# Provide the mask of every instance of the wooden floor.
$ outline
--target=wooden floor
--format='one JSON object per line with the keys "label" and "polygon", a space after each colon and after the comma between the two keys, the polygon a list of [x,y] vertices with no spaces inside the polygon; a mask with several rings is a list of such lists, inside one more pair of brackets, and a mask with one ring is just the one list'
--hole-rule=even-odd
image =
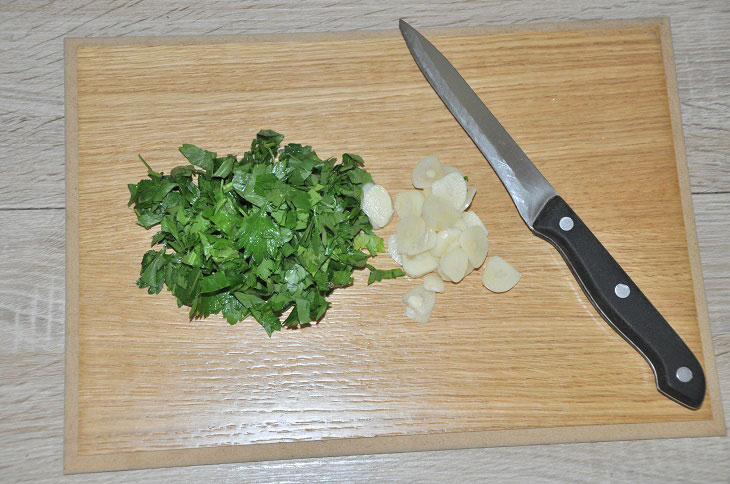
{"label": "wooden floor", "polygon": [[595,480],[659,482],[674,481],[720,481],[730,476],[730,440],[726,437],[517,447],[331,458],[69,476],[62,476],[63,423],[64,241],[63,36],[176,35],[325,31],[393,28],[401,15],[418,27],[564,21],[659,16],[671,17],[679,91],[696,222],[715,352],[726,415],[730,406],[730,114],[730,13],[724,1],[650,2],[632,4],[559,1],[536,6],[533,2],[455,2],[396,7],[389,3],[260,2],[231,8],[229,2],[202,1],[194,7],[173,9],[163,2],[51,2],[42,5],[10,0],[0,5],[0,145],[5,153],[0,181],[0,222],[6,233],[0,244],[0,334],[4,335],[0,350],[0,482],[130,482],[149,481],[296,482],[442,481],[456,476],[462,481],[535,479],[588,481]]}

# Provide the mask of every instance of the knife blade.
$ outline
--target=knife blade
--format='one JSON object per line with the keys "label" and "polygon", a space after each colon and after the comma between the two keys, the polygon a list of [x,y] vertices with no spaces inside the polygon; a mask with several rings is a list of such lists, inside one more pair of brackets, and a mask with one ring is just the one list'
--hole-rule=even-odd
{"label": "knife blade", "polygon": [[502,182],[513,201],[519,214],[533,233],[549,242],[559,251],[589,300],[603,319],[643,356],[652,369],[658,391],[677,402],[691,409],[700,408],[705,394],[705,377],[702,367],[693,353],[670,325],[567,203],[563,200],[454,67],[422,34],[401,19],[399,25],[407,47],[424,76],[446,106],[490,164]]}

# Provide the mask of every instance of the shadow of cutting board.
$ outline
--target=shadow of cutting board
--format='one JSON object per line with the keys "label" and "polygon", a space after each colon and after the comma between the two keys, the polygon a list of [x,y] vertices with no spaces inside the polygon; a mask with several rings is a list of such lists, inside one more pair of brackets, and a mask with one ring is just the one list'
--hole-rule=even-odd
{"label": "shadow of cutting board", "polygon": [[[710,435],[725,433],[705,302],[683,146],[668,24],[663,19],[620,22],[425,31],[485,101],[553,185],[576,210],[699,357],[707,372],[708,396],[699,411],[687,410],[658,393],[648,364],[596,314],[555,249],[528,231],[495,174],[420,74],[398,32],[174,38],[67,39],[67,301],[65,470],[74,472],[350,454],[539,443]],[[490,254],[505,257],[523,273],[515,290],[498,296],[483,289],[477,272],[439,296],[432,320],[424,326],[406,320],[400,297],[417,282],[404,279],[367,286],[361,273],[352,287],[335,292],[327,315],[316,327],[267,335],[253,320],[230,326],[218,317],[191,323],[167,291],[153,297],[135,286],[140,261],[152,234],[135,225],[126,186],[147,175],[136,154],[141,153],[159,171],[184,163],[176,147],[189,142],[222,153],[242,153],[262,127],[285,133],[286,141],[312,144],[322,157],[360,153],[376,180],[394,194],[410,187],[409,172],[420,157],[433,153],[465,172],[478,191],[473,207],[490,229]],[[394,263],[382,256],[376,263],[387,268]],[[381,232],[386,237],[395,230],[394,222]]]}

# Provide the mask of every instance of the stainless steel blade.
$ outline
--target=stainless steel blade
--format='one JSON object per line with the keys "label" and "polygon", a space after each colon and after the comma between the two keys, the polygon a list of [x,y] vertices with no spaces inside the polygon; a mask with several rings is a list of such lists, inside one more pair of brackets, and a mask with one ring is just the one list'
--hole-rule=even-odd
{"label": "stainless steel blade", "polygon": [[401,18],[400,29],[408,47],[416,63],[432,87],[496,172],[510,195],[519,213],[528,226],[532,229],[534,220],[547,201],[557,194],[554,189],[448,60],[424,37]]}

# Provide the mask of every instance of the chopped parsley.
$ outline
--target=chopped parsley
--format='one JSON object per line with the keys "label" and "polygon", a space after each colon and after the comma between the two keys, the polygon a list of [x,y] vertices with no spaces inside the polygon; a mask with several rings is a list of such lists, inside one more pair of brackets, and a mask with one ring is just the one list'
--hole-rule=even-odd
{"label": "chopped parsley", "polygon": [[[330,305],[326,298],[335,289],[353,284],[353,270],[368,267],[370,271],[368,283],[403,276],[402,269],[379,270],[367,263],[368,259],[385,250],[383,240],[374,233],[368,218],[361,210],[362,186],[372,180],[360,156],[345,153],[339,163],[336,158],[321,160],[311,147],[293,143],[282,146],[283,135],[270,130],[261,130],[252,142],[251,147],[240,159],[233,155],[222,156],[187,143],[179,149],[190,164],[173,168],[168,175],[155,171],[140,157],[148,171],[148,179],[128,185],[138,224],[146,229],[159,228],[152,238],[153,249],[144,254],[137,286],[157,295],[165,285],[175,297],[179,307],[188,306],[191,321],[220,312],[231,325],[252,315],[270,335],[284,326],[294,328],[321,319]],[[290,313],[282,320],[282,315],[290,309]]]}

